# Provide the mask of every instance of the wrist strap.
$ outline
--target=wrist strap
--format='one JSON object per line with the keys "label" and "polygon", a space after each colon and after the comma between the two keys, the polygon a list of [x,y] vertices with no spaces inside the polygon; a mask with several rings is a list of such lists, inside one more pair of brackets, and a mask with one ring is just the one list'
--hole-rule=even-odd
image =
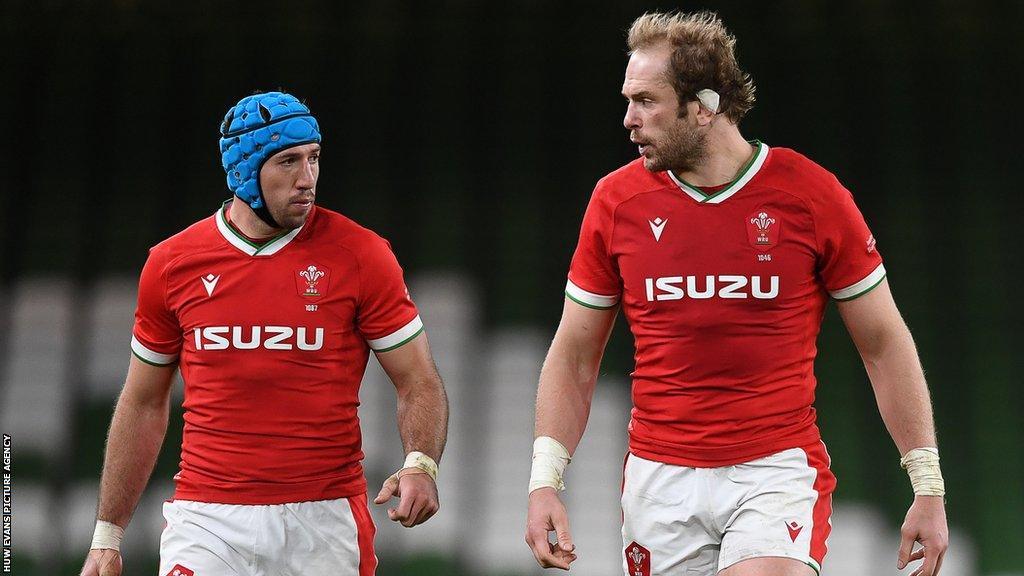
{"label": "wrist strap", "polygon": [[124,534],[124,529],[113,523],[101,520],[97,520],[92,542],[90,549],[110,549],[118,551]]}
{"label": "wrist strap", "polygon": [[944,496],[945,491],[939,463],[938,449],[930,447],[910,449],[901,459],[900,464],[908,472],[915,495],[924,496]]}
{"label": "wrist strap", "polygon": [[415,468],[420,470],[427,474],[436,482],[438,473],[438,465],[431,457],[421,452],[413,451],[408,454],[402,467],[402,470],[411,468]]}
{"label": "wrist strap", "polygon": [[553,438],[545,436],[535,438],[530,482],[528,491],[532,492],[542,487],[551,487],[558,491],[565,489],[563,474],[571,459],[567,449],[559,442]]}

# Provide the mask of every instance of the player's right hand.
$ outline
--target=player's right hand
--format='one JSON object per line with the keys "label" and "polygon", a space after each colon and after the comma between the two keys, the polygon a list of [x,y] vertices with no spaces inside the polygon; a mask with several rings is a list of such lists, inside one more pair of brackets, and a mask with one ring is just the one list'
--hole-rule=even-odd
{"label": "player's right hand", "polygon": [[122,572],[122,560],[119,552],[111,549],[94,549],[90,550],[79,576],[120,576]]}
{"label": "player's right hand", "polygon": [[[525,540],[542,568],[554,567],[569,570],[570,563],[576,560],[575,547],[572,541],[566,509],[553,488],[539,488],[530,493]],[[549,534],[554,531],[557,541],[553,545],[549,540]]]}
{"label": "player's right hand", "polygon": [[437,512],[439,508],[438,490],[436,484],[430,475],[417,468],[405,468],[386,479],[378,495],[374,500],[374,504],[380,505],[388,502],[391,498],[396,496],[400,498],[398,507],[387,509],[389,519],[409,528],[425,522]]}

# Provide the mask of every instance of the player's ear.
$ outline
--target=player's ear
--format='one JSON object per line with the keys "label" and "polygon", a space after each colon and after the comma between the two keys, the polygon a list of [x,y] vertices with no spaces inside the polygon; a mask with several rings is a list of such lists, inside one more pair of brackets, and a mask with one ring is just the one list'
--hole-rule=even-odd
{"label": "player's ear", "polygon": [[698,125],[703,126],[710,124],[719,109],[720,99],[719,94],[712,90],[708,89],[702,89],[696,93],[697,100],[686,104],[692,108],[688,112],[695,113]]}

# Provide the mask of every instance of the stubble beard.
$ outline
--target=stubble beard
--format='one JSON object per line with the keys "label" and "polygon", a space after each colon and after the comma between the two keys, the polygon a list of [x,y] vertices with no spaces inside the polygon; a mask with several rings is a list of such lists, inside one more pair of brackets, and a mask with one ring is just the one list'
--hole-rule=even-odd
{"label": "stubble beard", "polygon": [[271,209],[270,213],[273,218],[284,231],[291,231],[301,227],[306,223],[312,211],[313,205],[304,215],[289,215],[288,211],[291,206],[290,203],[280,210]]}
{"label": "stubble beard", "polygon": [[660,146],[657,155],[644,160],[645,168],[652,172],[671,170],[675,173],[689,172],[705,162],[708,156],[707,135],[698,129],[691,129],[684,123],[680,122],[677,128],[666,133],[666,138]]}

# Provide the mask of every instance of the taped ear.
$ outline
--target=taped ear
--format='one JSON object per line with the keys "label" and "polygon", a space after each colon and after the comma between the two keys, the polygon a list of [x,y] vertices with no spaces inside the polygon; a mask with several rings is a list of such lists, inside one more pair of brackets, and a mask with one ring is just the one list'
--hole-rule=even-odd
{"label": "taped ear", "polygon": [[701,105],[713,114],[718,113],[720,102],[720,97],[718,93],[710,89],[702,89],[696,93],[696,96]]}

